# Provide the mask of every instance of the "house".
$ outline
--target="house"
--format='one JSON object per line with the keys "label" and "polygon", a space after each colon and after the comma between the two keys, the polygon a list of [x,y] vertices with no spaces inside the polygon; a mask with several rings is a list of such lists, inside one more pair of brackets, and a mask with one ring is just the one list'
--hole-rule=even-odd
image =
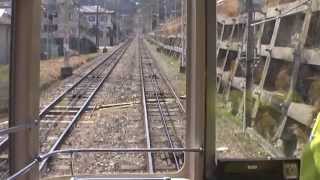
{"label": "house", "polygon": [[41,48],[42,56],[49,57],[64,56],[64,48],[75,50],[77,50],[77,45],[79,37],[79,20],[80,22],[79,13],[79,8],[77,4],[76,4],[74,0],[42,0],[42,11],[41,34]]}
{"label": "house", "polygon": [[115,16],[115,12],[111,10],[108,10],[100,6],[92,5],[94,6],[81,6],[80,10],[81,14],[81,19],[86,22],[89,26],[89,31],[85,34],[91,39],[95,41],[96,45],[100,47],[111,46],[114,44],[114,39],[116,35],[115,28],[116,30]]}
{"label": "house", "polygon": [[10,9],[6,8],[7,9],[1,8],[0,9],[0,64],[7,64],[9,63],[10,55],[10,43],[11,35],[10,37],[11,31],[11,14]]}

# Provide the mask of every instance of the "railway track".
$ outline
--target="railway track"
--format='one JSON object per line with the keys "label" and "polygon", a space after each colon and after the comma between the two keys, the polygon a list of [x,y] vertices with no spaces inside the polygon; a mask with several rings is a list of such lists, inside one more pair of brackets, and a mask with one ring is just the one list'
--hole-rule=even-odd
{"label": "railway track", "polygon": [[[132,41],[128,41],[122,45],[111,54],[106,57],[101,57],[97,59],[98,63],[89,71],[85,75],[64,91],[40,112],[39,116],[40,140],[40,153],[43,154],[57,150],[72,130],[81,116],[87,109],[89,104],[104,82],[110,75]],[[5,167],[7,167],[5,157],[8,158],[7,154],[8,136],[3,136],[0,143],[1,157],[1,165],[1,174],[5,175],[8,173]],[[40,170],[44,170],[47,164],[49,159],[46,159],[40,163]]]}
{"label": "railway track", "polygon": [[[110,75],[116,66],[130,44],[129,40],[123,45],[116,50],[109,56],[105,60],[100,63],[82,78],[72,86],[63,93],[44,109],[40,114],[41,123],[40,124],[40,152],[43,153],[52,152],[58,149],[62,144],[83,113],[85,112],[89,104],[102,85],[105,81]],[[46,159],[40,163],[40,170],[44,169],[49,159]]]}
{"label": "railway track", "polygon": [[[131,148],[143,149],[166,148],[174,149],[183,147],[182,138],[178,136],[184,133],[183,125],[178,126],[174,123],[183,121],[185,111],[180,101],[167,79],[162,75],[149,51],[142,42],[136,39],[131,50],[135,49],[138,52],[132,51],[126,55],[108,81],[108,88],[98,93],[96,101],[91,102],[98,106],[102,103],[112,103],[115,99],[111,97],[126,96],[131,97],[132,93],[141,94],[140,100],[136,105],[119,110],[114,109],[104,110],[93,112],[93,118],[80,120],[76,131],[69,136],[67,141],[63,145],[63,149],[70,149],[86,147],[109,148]],[[50,170],[49,175],[53,175],[70,174],[102,174],[111,172],[118,173],[143,173],[174,172],[182,168],[184,160],[184,154],[181,152],[160,151],[151,153],[127,153],[121,152],[105,153],[101,152],[94,153],[74,154],[58,156],[50,165]],[[127,85],[134,83],[142,86],[136,88],[125,95],[121,93],[120,87],[127,89],[120,84],[128,81]],[[87,138],[86,132],[82,133],[79,131],[84,128],[90,128],[94,133]],[[95,121],[96,117],[99,120],[90,125],[80,122],[91,121]],[[135,74],[140,76],[132,79],[128,77]],[[76,141],[78,136],[84,137],[83,140]],[[118,87],[116,92],[112,91],[113,87]],[[102,100],[105,95],[108,99]],[[131,54],[137,58],[132,59]],[[130,63],[135,61],[136,65]],[[135,130],[128,127],[135,127]],[[131,64],[127,70],[128,64]]]}
{"label": "railway track", "polygon": [[[139,110],[137,116],[130,117],[130,126],[136,126],[140,128],[133,137],[138,140],[130,139],[131,145],[120,146],[116,145],[116,147],[146,148],[144,142],[147,142],[147,149],[153,148],[183,148],[184,144],[183,138],[185,128],[183,124],[185,116],[185,110],[167,78],[160,71],[155,60],[145,45],[142,39],[138,39],[135,44],[138,46],[138,57],[135,68],[140,78],[134,80],[137,84],[141,84],[141,89],[137,87],[137,94],[141,93],[141,110],[143,119],[139,120],[134,118],[139,118]],[[81,117],[91,113],[91,105],[96,98],[96,94],[99,90],[104,81],[108,78],[131,43],[127,43],[116,50],[104,60],[100,62],[82,78],[72,85],[40,112],[40,154],[47,154],[63,148],[71,149],[77,147],[77,142],[71,143],[69,137],[74,140],[76,135],[80,135],[78,131],[87,126],[79,121]],[[151,173],[164,172],[173,172],[181,169],[184,162],[184,153],[180,152],[172,152],[168,151],[164,152],[140,153],[136,158],[133,154],[127,155],[123,152],[116,156],[130,157],[139,161],[138,166],[131,166],[123,164],[125,161],[120,162],[120,167],[129,172],[147,172]],[[92,154],[88,156],[77,156],[75,161],[74,157],[68,155],[55,157],[48,167],[49,158],[43,160],[40,164],[40,168],[44,176],[55,174],[58,175],[62,173],[73,172],[73,168],[68,165],[87,159],[90,157],[101,163],[90,165],[95,166],[103,165],[100,169],[107,166],[109,161],[117,161],[110,156],[101,154],[96,156]],[[86,171],[92,171],[80,166],[76,171],[80,173]],[[104,147],[112,141],[109,141],[95,147]],[[75,125],[77,127],[76,134],[73,133]],[[139,109],[139,103],[135,106]],[[123,137],[127,137],[124,133]],[[97,131],[93,128],[92,131]]]}
{"label": "railway track", "polygon": [[[185,112],[180,100],[176,95],[166,78],[162,75],[154,59],[141,38],[139,40],[139,48],[140,72],[142,96],[142,102],[144,115],[145,129],[145,133],[147,148],[182,148],[183,144],[178,136],[176,127],[175,126],[175,122],[182,118]],[[182,167],[184,160],[184,154],[175,152],[167,153],[152,153],[147,153],[148,171],[150,173],[165,171],[171,171],[178,170]]]}

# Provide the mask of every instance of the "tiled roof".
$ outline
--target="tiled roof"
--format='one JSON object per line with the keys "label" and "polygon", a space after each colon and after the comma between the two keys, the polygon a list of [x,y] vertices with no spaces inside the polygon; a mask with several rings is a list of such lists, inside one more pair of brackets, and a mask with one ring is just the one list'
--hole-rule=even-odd
{"label": "tiled roof", "polygon": [[[83,13],[96,13],[97,11],[97,6],[95,5],[93,6],[81,6],[80,12],[81,11]],[[111,14],[115,12],[112,10],[108,10],[102,7],[99,7],[99,13],[102,13]]]}

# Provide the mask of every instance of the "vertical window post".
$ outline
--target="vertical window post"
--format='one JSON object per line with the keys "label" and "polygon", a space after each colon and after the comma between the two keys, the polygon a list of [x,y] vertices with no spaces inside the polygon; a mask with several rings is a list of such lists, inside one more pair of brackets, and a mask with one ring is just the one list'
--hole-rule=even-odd
{"label": "vertical window post", "polygon": [[215,118],[216,112],[215,114],[216,90],[216,31],[216,1],[210,0],[206,0],[205,4],[206,10],[205,8],[206,15],[205,13],[206,19],[206,119],[205,126],[206,132],[205,137],[205,168],[206,172],[205,173],[206,179],[212,179],[213,175],[212,173],[214,169],[215,165],[215,139],[216,135],[215,126]]}
{"label": "vertical window post", "polygon": [[[40,21],[41,13],[40,6],[41,0],[16,0],[13,1],[12,32],[10,78],[10,115],[9,126],[11,127],[29,125],[34,125],[38,119],[39,109],[39,80],[40,58]],[[36,127],[24,129],[9,136],[9,153],[10,173],[11,175],[23,168],[29,163],[33,161],[38,155],[39,149],[39,130],[37,125]],[[38,166],[35,166],[30,172],[23,176],[18,178],[18,180],[35,180],[39,179],[39,175]]]}
{"label": "vertical window post", "polygon": [[205,152],[202,154],[192,154],[186,159],[192,162],[189,168],[190,178],[193,179],[207,179],[212,178],[212,174],[215,162],[215,97],[216,85],[215,44],[215,1],[209,0],[188,0],[187,9],[187,58],[187,74],[189,82],[187,84],[188,93],[187,91],[188,100],[187,105],[189,122],[187,126],[187,139],[190,140],[190,145],[186,145],[191,147],[203,146]]}

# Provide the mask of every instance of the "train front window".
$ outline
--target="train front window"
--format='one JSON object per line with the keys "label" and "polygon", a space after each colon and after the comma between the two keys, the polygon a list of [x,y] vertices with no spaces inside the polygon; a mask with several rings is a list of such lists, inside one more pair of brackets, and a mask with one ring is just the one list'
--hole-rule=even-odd
{"label": "train front window", "polygon": [[172,149],[185,147],[186,111],[186,87],[185,58],[181,54],[186,33],[182,27],[182,1],[114,0],[99,0],[95,1],[75,0],[42,0],[41,32],[40,89],[40,129],[39,134],[40,154],[52,153],[58,150],[100,149],[101,151],[65,153],[60,153],[45,159],[40,163],[41,178],[47,178],[61,176],[99,175],[104,176],[112,174],[175,174],[183,169],[185,156],[183,151],[173,152]]}
{"label": "train front window", "polygon": [[319,66],[319,0],[105,0],[40,0],[18,1],[0,0],[0,179],[47,179],[157,179],[187,178],[193,180],[214,178],[219,180],[256,179],[296,180],[300,177],[319,176],[317,160],[320,135]]}

